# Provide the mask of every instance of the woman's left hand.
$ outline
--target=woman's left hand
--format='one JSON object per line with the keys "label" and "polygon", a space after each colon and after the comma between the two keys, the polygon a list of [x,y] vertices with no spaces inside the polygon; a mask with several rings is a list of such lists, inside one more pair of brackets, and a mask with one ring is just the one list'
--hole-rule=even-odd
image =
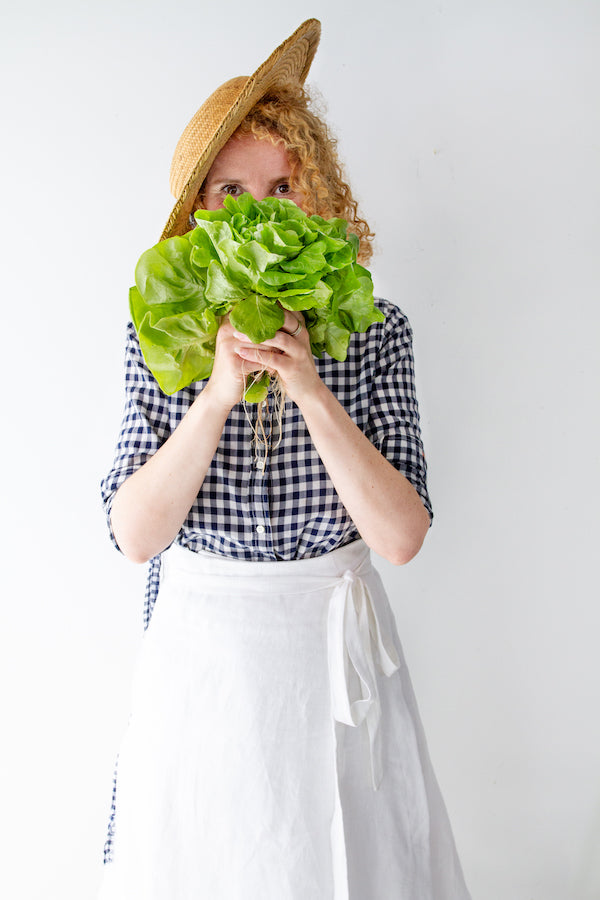
{"label": "woman's left hand", "polygon": [[259,364],[271,374],[277,373],[287,396],[295,402],[317,388],[322,383],[316,368],[307,331],[302,313],[285,310],[285,318],[283,326],[274,337],[259,344],[252,343],[247,336],[234,330],[233,336],[239,343],[236,353],[243,359]]}

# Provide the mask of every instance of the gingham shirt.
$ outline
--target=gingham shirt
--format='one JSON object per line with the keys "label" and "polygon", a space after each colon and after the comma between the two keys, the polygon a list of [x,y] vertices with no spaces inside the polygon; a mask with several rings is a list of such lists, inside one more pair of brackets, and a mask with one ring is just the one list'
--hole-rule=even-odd
{"label": "gingham shirt", "polygon": [[[252,450],[252,427],[240,402],[230,412],[215,454],[198,495],[175,541],[186,548],[247,560],[288,560],[317,556],[347,544],[359,536],[318,455],[296,404],[286,401],[280,445],[268,453],[264,470],[259,466]],[[385,315],[385,322],[373,324],[365,334],[352,334],[345,363],[326,356],[316,360],[318,373],[362,431],[392,464],[399,469],[416,488],[431,517],[431,507],[426,486],[426,466],[421,439],[414,375],[411,329],[407,319],[395,305],[383,299],[376,302]],[[163,394],[144,362],[133,325],[128,324],[125,366],[126,403],[114,464],[101,486],[108,522],[114,494],[123,481],[145,463],[168,438],[207,382],[199,381],[169,397]],[[150,562],[144,614],[145,627],[149,621],[158,590],[160,556]],[[251,416],[256,416],[256,406],[246,406]]]}

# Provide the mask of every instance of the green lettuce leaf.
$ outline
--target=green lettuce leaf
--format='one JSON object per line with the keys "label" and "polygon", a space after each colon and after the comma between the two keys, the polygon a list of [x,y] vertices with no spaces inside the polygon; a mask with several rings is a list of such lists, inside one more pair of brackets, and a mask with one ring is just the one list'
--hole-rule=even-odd
{"label": "green lettuce leaf", "polygon": [[[303,311],[313,353],[320,358],[324,352],[343,362],[352,332],[364,332],[375,322],[383,321],[383,314],[375,307],[370,273],[356,262],[359,244],[356,234],[348,234],[346,220],[308,216],[289,200],[270,197],[257,202],[248,193],[238,198],[226,197],[223,208],[215,211],[199,210],[195,213],[197,227],[182,237],[169,238],[143,253],[135,269],[135,285],[130,292],[130,309],[144,358],[162,390],[169,394],[211,375],[217,330],[223,317],[229,313],[232,324],[257,344],[271,338],[284,323],[284,310]],[[265,373],[259,378],[249,378],[245,398],[249,403],[265,399],[270,377]]]}
{"label": "green lettuce leaf", "polygon": [[284,311],[280,306],[271,302],[270,298],[265,297],[258,294],[253,294],[241,300],[232,307],[230,315],[230,320],[233,326],[244,334],[254,343],[260,343],[273,337],[284,324]]}

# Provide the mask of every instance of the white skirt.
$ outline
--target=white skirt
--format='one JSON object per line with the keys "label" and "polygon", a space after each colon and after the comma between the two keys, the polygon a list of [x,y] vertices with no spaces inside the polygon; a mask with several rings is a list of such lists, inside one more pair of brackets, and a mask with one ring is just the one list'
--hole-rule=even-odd
{"label": "white skirt", "polygon": [[113,861],[106,864],[102,900],[469,900],[444,804],[430,763],[420,720],[389,603],[364,541],[359,541],[323,556],[299,561],[258,563],[226,559],[174,546],[164,554],[159,595],[143,644],[134,679],[132,717],[119,755]]}

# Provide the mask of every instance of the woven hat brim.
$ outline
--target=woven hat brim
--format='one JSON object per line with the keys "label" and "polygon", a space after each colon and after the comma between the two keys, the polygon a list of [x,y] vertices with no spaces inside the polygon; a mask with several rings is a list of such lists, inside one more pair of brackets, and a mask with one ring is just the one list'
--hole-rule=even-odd
{"label": "woven hat brim", "polygon": [[[206,108],[220,91],[231,88],[231,103],[216,125],[212,136],[201,151],[198,159],[181,190],[161,236],[161,240],[187,231],[189,215],[198,192],[215,158],[255,104],[277,84],[288,81],[304,82],[306,78],[319,43],[321,29],[320,22],[315,19],[308,19],[262,63],[255,73],[246,79],[242,77],[235,78],[223,85],[208,99],[196,116]],[[179,147],[187,132],[194,122],[195,116],[188,125],[180,140]]]}

